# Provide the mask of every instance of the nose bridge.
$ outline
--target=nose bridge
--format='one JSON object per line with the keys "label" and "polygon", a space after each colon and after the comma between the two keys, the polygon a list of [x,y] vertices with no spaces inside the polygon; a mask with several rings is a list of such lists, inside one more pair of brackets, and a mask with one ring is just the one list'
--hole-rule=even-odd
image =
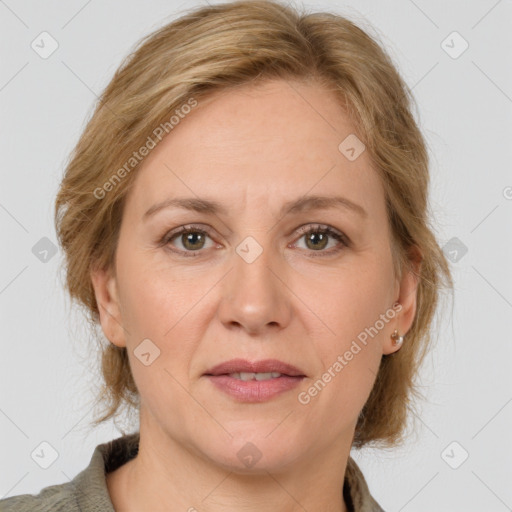
{"label": "nose bridge", "polygon": [[233,269],[228,275],[223,290],[222,303],[220,307],[221,320],[225,323],[237,323],[251,331],[257,331],[269,324],[278,324],[282,326],[287,322],[288,307],[286,289],[283,285],[284,278],[277,277],[284,267],[279,260],[279,251],[272,250],[271,237],[270,232],[260,231],[261,235],[248,235],[236,246],[232,256],[233,260]]}
{"label": "nose bridge", "polygon": [[272,287],[272,282],[275,278],[271,271],[272,266],[278,264],[270,242],[271,238],[271,234],[261,232],[257,234],[246,236],[235,248],[235,253],[233,257],[235,268],[235,275],[239,278],[241,282],[251,283],[252,285],[265,284],[264,288]]}

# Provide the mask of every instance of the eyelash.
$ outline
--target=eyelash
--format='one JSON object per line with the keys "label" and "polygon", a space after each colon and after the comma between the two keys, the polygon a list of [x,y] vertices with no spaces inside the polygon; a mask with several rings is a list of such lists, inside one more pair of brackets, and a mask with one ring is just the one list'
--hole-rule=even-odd
{"label": "eyelash", "polygon": [[[344,234],[326,225],[320,225],[315,225],[303,226],[298,229],[300,236],[298,240],[306,235],[313,233],[318,233],[325,234],[341,243],[341,247],[325,251],[312,251],[311,257],[325,257],[336,254],[345,248],[350,246],[350,241]],[[202,256],[203,250],[191,251],[184,251],[170,248],[169,244],[176,238],[185,233],[200,233],[206,235],[212,238],[208,229],[202,228],[196,225],[191,225],[183,226],[176,231],[166,233],[160,241],[160,246],[166,246],[171,251],[185,257],[197,257]],[[314,254],[316,252],[319,254]]]}

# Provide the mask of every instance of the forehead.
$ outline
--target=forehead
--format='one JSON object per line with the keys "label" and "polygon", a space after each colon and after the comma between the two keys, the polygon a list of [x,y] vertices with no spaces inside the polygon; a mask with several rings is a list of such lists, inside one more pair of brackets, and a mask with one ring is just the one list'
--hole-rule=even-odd
{"label": "forehead", "polygon": [[269,198],[269,193],[285,202],[309,192],[321,195],[343,193],[367,207],[379,196],[383,205],[383,192],[377,175],[371,167],[369,156],[365,151],[355,160],[351,161],[340,151],[339,146],[348,136],[353,137],[355,129],[336,96],[319,85],[277,80],[218,91],[198,101],[198,105],[156,146],[143,162],[138,172],[131,201],[138,210],[174,196],[194,196],[215,198],[218,202],[247,207],[252,200],[259,204]]}

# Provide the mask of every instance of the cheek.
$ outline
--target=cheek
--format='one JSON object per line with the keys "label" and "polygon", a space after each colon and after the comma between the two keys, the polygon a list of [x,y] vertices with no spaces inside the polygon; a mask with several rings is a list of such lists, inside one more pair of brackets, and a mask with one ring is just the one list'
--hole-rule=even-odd
{"label": "cheek", "polygon": [[[393,277],[391,264],[387,265],[382,262],[380,256],[368,255],[365,262],[358,265],[346,265],[329,274],[328,279],[316,280],[317,286],[313,289],[312,284],[316,281],[312,276],[308,282],[309,287],[302,287],[297,281],[295,290],[301,290],[296,294],[307,298],[307,304],[315,314],[316,322],[323,325],[322,331],[330,334],[332,338],[338,340],[337,344],[329,344],[338,351],[349,345],[351,340],[355,339],[367,329],[377,324],[379,333],[372,338],[377,337],[385,326],[380,319],[393,306]],[[324,339],[330,338],[325,334]]]}
{"label": "cheek", "polygon": [[[131,251],[118,259],[118,276],[121,283],[120,296],[122,307],[122,319],[128,339],[127,343],[132,354],[143,340],[148,339],[154,343],[160,352],[159,358],[155,359],[155,368],[167,369],[174,375],[184,376],[197,344],[196,340],[201,340],[201,332],[207,319],[205,312],[205,296],[218,280],[218,276],[192,268],[178,270],[159,254],[157,259],[146,253]],[[139,373],[136,368],[141,365],[135,363],[134,378]]]}
{"label": "cheek", "polygon": [[[195,309],[191,310],[195,297],[184,292],[183,282],[178,279],[171,279],[155,267],[144,271],[124,275],[124,285],[122,297],[123,311],[123,320],[127,333],[127,344],[133,376],[142,399],[151,410],[155,411],[164,404],[171,410],[177,410],[182,402],[187,402],[187,397],[179,383],[187,382],[189,365],[196,347],[193,341],[199,338],[192,330],[197,327],[193,321]],[[196,302],[201,298],[197,297]]]}
{"label": "cheek", "polygon": [[382,354],[382,343],[391,328],[394,312],[391,308],[393,300],[392,295],[393,276],[391,262],[383,261],[384,256],[367,254],[363,265],[341,267],[329,280],[322,281],[322,285],[315,294],[308,293],[308,306],[318,315],[314,317],[319,334],[315,337],[316,351],[322,362],[323,372],[320,378],[319,388],[325,383],[329,390],[323,398],[334,402],[345,410],[356,410],[363,406],[369,394],[378,370]]}
{"label": "cheek", "polygon": [[[120,244],[117,262],[117,273],[121,284],[120,289],[123,319],[127,330],[131,333],[151,338],[162,339],[166,334],[186,312],[189,300],[183,293],[184,283],[180,273],[176,272],[166,260],[160,257],[156,258],[154,252],[145,252],[135,249],[136,244],[125,240],[124,244]],[[190,293],[189,297],[193,297],[193,288],[189,287]]]}
{"label": "cheek", "polygon": [[387,324],[380,330],[374,326],[381,327],[380,315],[385,313],[388,308],[388,294],[383,284],[387,281],[376,274],[369,272],[364,279],[348,275],[337,284],[329,286],[329,295],[332,299],[318,297],[315,307],[321,312],[321,322],[329,326],[329,331],[321,327],[323,334],[316,337],[315,344],[315,351],[321,361],[322,371],[312,379],[301,403],[311,403],[320,410],[325,410],[330,420],[325,422],[334,435],[339,425],[350,421],[355,424],[359,412],[367,400],[375,381],[382,355],[382,341],[389,328]]}

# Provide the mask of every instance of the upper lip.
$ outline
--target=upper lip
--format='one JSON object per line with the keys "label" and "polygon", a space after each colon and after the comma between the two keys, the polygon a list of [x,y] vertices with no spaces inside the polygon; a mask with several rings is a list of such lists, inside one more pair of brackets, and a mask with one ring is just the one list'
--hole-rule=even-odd
{"label": "upper lip", "polygon": [[213,367],[205,372],[205,375],[211,375],[215,376],[227,374],[243,372],[254,373],[265,373],[276,372],[290,376],[305,376],[301,370],[290,364],[274,359],[268,359],[251,362],[247,360],[238,358],[223,362]]}

